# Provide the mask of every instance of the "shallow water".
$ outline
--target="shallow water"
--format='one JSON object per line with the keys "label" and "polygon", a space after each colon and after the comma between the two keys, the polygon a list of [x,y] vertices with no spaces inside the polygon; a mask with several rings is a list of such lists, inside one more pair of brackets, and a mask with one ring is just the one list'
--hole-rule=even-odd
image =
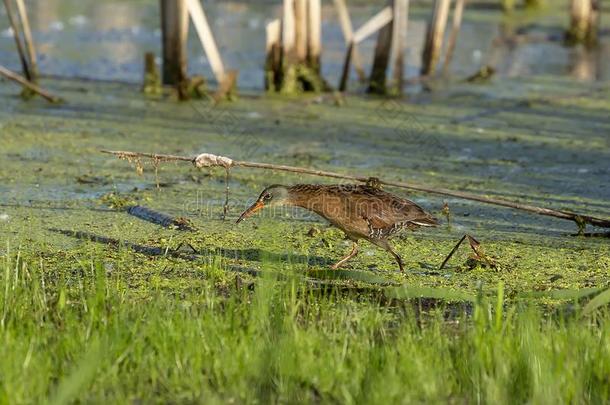
{"label": "shallow water", "polygon": [[[35,42],[40,56],[41,71],[46,74],[141,82],[143,67],[143,54],[150,50],[160,55],[160,36],[158,10],[158,1],[74,0],[31,0],[28,4]],[[497,67],[500,74],[511,77],[545,74],[568,75],[584,81],[606,80],[610,77],[610,37],[603,36],[599,49],[591,52],[563,47],[560,38],[567,22],[565,7],[550,7],[541,13],[518,11],[511,17],[505,17],[499,9],[479,3],[467,7],[464,23],[452,66],[452,73],[462,77],[472,74],[483,64],[491,63]],[[225,64],[230,68],[239,69],[239,84],[240,88],[263,89],[265,24],[280,15],[279,2],[205,1],[205,9]],[[328,2],[323,5],[323,74],[333,85],[338,82],[345,51],[341,30],[332,4]],[[430,13],[430,7],[417,2],[411,12],[407,37],[408,44],[405,74],[409,77],[416,76],[419,70],[425,24]],[[16,69],[20,68],[3,7],[0,11],[0,61]],[[190,73],[212,77],[210,68],[191,26],[188,48]],[[379,10],[383,2],[376,1],[366,5],[349,5],[354,27],[358,27]],[[359,46],[368,71],[375,42],[374,36]],[[516,35],[527,32],[527,38]]]}

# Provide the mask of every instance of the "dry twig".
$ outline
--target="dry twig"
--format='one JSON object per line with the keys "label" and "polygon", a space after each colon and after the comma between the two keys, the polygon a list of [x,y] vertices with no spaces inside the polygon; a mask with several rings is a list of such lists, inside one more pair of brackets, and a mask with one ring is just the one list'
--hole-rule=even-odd
{"label": "dry twig", "polygon": [[[292,166],[235,160],[223,156],[205,153],[192,157],[124,151],[117,151],[103,150],[100,152],[111,154],[130,161],[147,158],[160,162],[167,161],[187,161],[199,168],[208,167],[223,167],[227,169],[234,167],[243,167],[276,170],[334,178],[343,179],[360,182],[367,182],[371,177],[358,176]],[[435,188],[402,182],[379,180],[379,184],[434,194],[447,196],[516,209],[536,214],[574,221],[582,232],[587,224],[601,227],[610,228],[610,220],[572,212],[534,206],[497,198],[492,198],[470,193],[440,188]]]}

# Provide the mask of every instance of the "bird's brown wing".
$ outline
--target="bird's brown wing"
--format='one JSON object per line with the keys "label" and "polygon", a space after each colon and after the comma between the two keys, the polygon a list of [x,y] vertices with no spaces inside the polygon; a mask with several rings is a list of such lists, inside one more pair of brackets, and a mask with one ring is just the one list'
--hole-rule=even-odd
{"label": "bird's brown wing", "polygon": [[350,199],[352,215],[361,218],[366,222],[368,237],[373,238],[384,238],[389,236],[403,228],[416,228],[420,226],[434,226],[438,224],[435,218],[426,212],[414,202],[374,188],[362,186],[362,190]]}

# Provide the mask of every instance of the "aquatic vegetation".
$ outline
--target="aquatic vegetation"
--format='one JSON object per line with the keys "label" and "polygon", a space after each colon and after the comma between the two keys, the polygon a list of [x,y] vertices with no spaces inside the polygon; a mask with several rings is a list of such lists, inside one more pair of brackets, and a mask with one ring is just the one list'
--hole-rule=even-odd
{"label": "aquatic vegetation", "polygon": [[[399,273],[391,257],[364,243],[360,255],[343,271],[328,270],[346,244],[342,233],[303,211],[275,211],[236,227],[233,222],[265,185],[310,181],[294,174],[231,169],[228,219],[223,221],[225,171],[141,162],[141,167],[100,154],[99,149],[158,151],[188,155],[201,152],[223,153],[234,158],[299,165],[421,183],[604,216],[609,210],[607,180],[608,87],[583,85],[556,78],[538,77],[485,86],[464,84],[406,103],[383,104],[380,100],[349,96],[339,108],[332,98],[255,98],[245,95],[233,103],[213,107],[202,101],[182,104],[142,95],[137,86],[61,81],[44,83],[68,101],[62,106],[48,106],[40,99],[24,103],[6,86],[0,87],[2,143],[0,173],[0,331],[0,401],[12,403],[79,400],[85,402],[138,400],[227,402],[312,401],[336,402],[509,401],[603,402],[608,400],[608,323],[604,295],[610,269],[610,247],[606,238],[577,236],[573,223],[450,199],[394,190],[441,218],[449,211],[452,223],[397,239],[394,245],[405,261],[406,274]],[[465,232],[474,236],[496,268],[468,261],[468,248],[458,250],[443,271],[438,266]],[[127,213],[124,207],[137,205],[188,221],[194,231],[163,227]]]}

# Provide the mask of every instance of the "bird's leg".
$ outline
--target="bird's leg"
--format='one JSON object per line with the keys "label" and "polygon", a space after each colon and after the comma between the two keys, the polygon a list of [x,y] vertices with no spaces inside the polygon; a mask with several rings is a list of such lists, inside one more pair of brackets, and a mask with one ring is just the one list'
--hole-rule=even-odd
{"label": "bird's leg", "polygon": [[400,255],[398,254],[388,245],[388,252],[390,252],[394,257],[399,267],[400,271],[404,273],[405,272],[403,263]]}
{"label": "bird's leg", "polygon": [[387,240],[382,240],[375,243],[375,244],[384,249],[391,254],[395,259],[399,267],[400,271],[404,273],[404,266],[402,260],[402,259],[399,254],[395,252],[390,244]]}
{"label": "bird's leg", "polygon": [[353,244],[351,252],[349,254],[333,265],[332,264],[331,269],[336,270],[346,262],[358,254],[358,243],[354,241]]}
{"label": "bird's leg", "polygon": [[367,186],[381,190],[382,189],[380,180],[376,177],[369,177],[367,181],[366,182],[366,186]]}

